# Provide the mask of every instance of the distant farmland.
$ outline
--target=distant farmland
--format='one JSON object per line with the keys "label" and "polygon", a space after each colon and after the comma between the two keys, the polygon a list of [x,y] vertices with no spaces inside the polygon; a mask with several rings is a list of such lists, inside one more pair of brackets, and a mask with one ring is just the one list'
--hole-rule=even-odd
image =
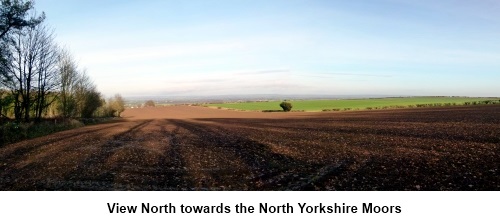
{"label": "distant farmland", "polygon": [[[434,104],[442,106],[461,105],[467,102],[475,102],[493,100],[499,103],[499,98],[482,98],[460,97],[406,97],[404,98],[383,98],[361,99],[349,99],[327,100],[294,100],[288,101],[293,104],[293,110],[313,111],[334,110],[352,110],[396,108],[417,106],[429,104]],[[279,110],[281,109],[279,105],[282,101],[268,101],[264,102],[246,102],[224,103],[209,104],[208,106],[232,109],[252,111],[273,110]]]}

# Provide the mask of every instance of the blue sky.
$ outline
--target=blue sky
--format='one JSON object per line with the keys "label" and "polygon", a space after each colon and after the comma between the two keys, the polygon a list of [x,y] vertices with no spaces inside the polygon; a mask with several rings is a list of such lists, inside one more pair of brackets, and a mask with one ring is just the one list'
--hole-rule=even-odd
{"label": "blue sky", "polygon": [[69,0],[37,0],[35,8],[47,14],[47,22],[55,31],[58,43],[70,49],[81,67],[85,67],[101,92],[109,96],[117,92],[125,96],[138,95],[207,95],[252,94],[419,95],[500,96],[500,3],[495,0],[439,0],[377,0],[355,1],[333,0],[316,1],[236,0],[221,1],[167,0],[130,1],[120,0],[83,1]]}

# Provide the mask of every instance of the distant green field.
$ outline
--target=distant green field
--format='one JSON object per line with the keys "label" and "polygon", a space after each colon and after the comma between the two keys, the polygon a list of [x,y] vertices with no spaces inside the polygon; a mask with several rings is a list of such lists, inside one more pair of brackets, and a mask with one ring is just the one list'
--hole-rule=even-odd
{"label": "distant green field", "polygon": [[[428,104],[437,104],[462,105],[466,102],[493,100],[499,101],[499,98],[480,98],[458,97],[408,97],[404,98],[391,98],[357,99],[322,100],[292,100],[288,101],[293,105],[293,110],[313,111],[332,110],[341,110],[350,109],[354,110],[358,109],[360,110],[374,108],[372,109],[391,108],[396,108],[396,106],[403,106],[408,107],[409,105]],[[232,109],[255,111],[270,110],[282,110],[279,105],[282,101],[270,101],[268,102],[251,102],[229,103],[208,104],[208,106]]]}

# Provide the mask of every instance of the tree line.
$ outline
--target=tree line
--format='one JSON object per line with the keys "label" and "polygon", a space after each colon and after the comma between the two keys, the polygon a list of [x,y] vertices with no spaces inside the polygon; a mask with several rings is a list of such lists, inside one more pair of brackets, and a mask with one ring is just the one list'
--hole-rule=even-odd
{"label": "tree line", "polygon": [[0,17],[0,113],[3,118],[13,118],[17,121],[27,122],[38,121],[45,117],[60,117],[69,118],[78,117],[85,118],[111,116],[119,116],[124,109],[124,102],[122,97],[118,94],[106,101],[84,69],[80,68],[68,50],[56,45],[54,32],[45,23],[45,14],[36,12],[33,1],[13,0],[1,0]]}

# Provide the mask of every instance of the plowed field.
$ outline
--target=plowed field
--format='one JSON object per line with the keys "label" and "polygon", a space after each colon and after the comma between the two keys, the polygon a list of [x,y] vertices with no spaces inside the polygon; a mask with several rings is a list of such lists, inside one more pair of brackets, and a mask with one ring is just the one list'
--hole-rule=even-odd
{"label": "plowed field", "polygon": [[62,132],[13,144],[0,148],[0,190],[7,190],[500,190],[500,106],[495,105],[441,108],[321,113],[272,113],[228,111],[200,107],[180,106],[136,109],[127,109],[122,120]]}

